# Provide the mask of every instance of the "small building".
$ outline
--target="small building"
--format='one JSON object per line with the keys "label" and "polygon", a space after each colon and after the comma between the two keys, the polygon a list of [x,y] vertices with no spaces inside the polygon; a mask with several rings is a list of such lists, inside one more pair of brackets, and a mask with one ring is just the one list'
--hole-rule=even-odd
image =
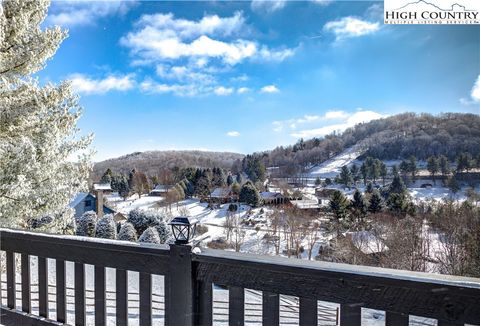
{"label": "small building", "polygon": [[260,192],[260,196],[262,200],[265,205],[278,205],[285,204],[286,202],[286,198],[281,193],[277,192],[274,192],[267,191],[263,192]]}
{"label": "small building", "polygon": [[[79,192],[73,199],[70,203],[69,206],[75,210],[74,216],[79,217],[88,211],[96,211],[97,199],[94,195],[84,192]],[[103,205],[103,214],[115,214],[115,211],[107,206]]]}
{"label": "small building", "polygon": [[236,196],[233,192],[232,192],[230,187],[217,187],[210,193],[209,200],[211,203],[215,203],[222,204],[234,201]]}
{"label": "small building", "polygon": [[317,201],[319,200],[309,199],[301,199],[299,200],[290,200],[291,205],[299,209],[304,210],[318,210],[321,208],[321,204]]}
{"label": "small building", "polygon": [[149,196],[154,196],[165,197],[168,193],[173,187],[174,186],[168,185],[156,185],[154,189],[150,191]]}

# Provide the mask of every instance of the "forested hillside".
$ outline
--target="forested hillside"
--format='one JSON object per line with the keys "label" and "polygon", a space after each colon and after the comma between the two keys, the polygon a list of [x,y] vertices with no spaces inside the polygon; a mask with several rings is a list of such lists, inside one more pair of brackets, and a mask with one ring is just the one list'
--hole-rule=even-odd
{"label": "forested hillside", "polygon": [[438,115],[406,113],[357,125],[345,131],[341,134],[333,134],[320,139],[300,140],[294,145],[283,147],[278,147],[271,151],[257,154],[262,157],[266,166],[282,167],[284,173],[289,174],[299,172],[302,168],[322,162],[350,147],[356,145],[364,149],[364,156],[371,156],[382,160],[391,159],[403,159],[413,155],[418,159],[423,160],[433,155],[444,155],[453,161],[461,152],[468,152],[475,157],[480,154],[480,116],[472,114],[449,113]]}
{"label": "forested hillside", "polygon": [[194,167],[207,168],[220,167],[226,169],[230,169],[234,161],[243,158],[242,154],[223,152],[191,151],[147,151],[145,152],[137,152],[116,158],[103,161],[95,164],[92,176],[93,180],[98,180],[108,168],[117,173],[127,174],[133,169],[141,171],[150,176],[158,174],[162,170],[178,168]]}

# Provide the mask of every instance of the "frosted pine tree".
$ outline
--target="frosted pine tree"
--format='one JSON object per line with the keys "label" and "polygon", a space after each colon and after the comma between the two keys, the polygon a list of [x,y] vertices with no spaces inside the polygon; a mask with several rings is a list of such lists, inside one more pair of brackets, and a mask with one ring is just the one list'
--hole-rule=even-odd
{"label": "frosted pine tree", "polygon": [[50,84],[42,87],[31,75],[44,67],[47,60],[51,58],[67,35],[66,31],[58,27],[41,29],[40,26],[46,16],[49,1],[43,0],[29,1],[9,0],[0,2],[0,226],[27,227],[29,219],[50,215],[55,218],[49,231],[63,232],[71,221],[71,210],[67,208],[73,195],[87,186],[86,181],[90,168],[89,155],[80,155],[79,152],[85,152],[91,141],[90,137],[78,137],[76,124],[81,115],[78,99],[72,92],[70,85],[65,82],[58,85]]}
{"label": "frosted pine tree", "polygon": [[139,242],[150,243],[160,244],[160,238],[158,233],[155,227],[149,227],[143,232],[139,239]]}
{"label": "frosted pine tree", "polygon": [[121,227],[117,237],[118,240],[131,241],[136,242],[137,240],[137,236],[136,231],[134,227],[131,223],[127,222],[125,222]]}
{"label": "frosted pine tree", "polygon": [[81,216],[76,218],[76,235],[93,237],[95,234],[95,229],[97,220],[97,216],[95,212],[93,211],[87,211]]}
{"label": "frosted pine tree", "polygon": [[96,226],[95,233],[95,237],[100,238],[111,239],[115,239],[117,234],[116,228],[117,230],[117,228],[115,220],[113,214],[108,214],[98,220]]}
{"label": "frosted pine tree", "polygon": [[170,230],[168,224],[162,219],[158,219],[154,226],[158,233],[160,239],[160,243],[166,243],[167,241],[170,237]]}

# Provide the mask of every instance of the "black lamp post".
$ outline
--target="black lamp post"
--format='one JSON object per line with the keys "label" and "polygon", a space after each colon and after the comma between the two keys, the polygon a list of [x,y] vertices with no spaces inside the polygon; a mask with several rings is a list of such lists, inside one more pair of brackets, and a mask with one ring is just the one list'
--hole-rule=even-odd
{"label": "black lamp post", "polygon": [[190,219],[187,217],[176,217],[168,224],[171,226],[174,238],[175,238],[175,244],[180,245],[184,245],[189,243],[195,236],[196,226],[198,222],[196,219]]}

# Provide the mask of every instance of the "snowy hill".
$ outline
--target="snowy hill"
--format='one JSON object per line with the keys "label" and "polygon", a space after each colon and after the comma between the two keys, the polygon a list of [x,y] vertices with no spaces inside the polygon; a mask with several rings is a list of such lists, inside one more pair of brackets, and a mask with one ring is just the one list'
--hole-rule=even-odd
{"label": "snowy hill", "polygon": [[318,165],[313,167],[309,172],[309,176],[314,178],[318,177],[323,178],[333,178],[340,173],[341,167],[345,165],[349,165],[355,162],[365,151],[362,147],[357,145],[349,148],[332,158]]}

